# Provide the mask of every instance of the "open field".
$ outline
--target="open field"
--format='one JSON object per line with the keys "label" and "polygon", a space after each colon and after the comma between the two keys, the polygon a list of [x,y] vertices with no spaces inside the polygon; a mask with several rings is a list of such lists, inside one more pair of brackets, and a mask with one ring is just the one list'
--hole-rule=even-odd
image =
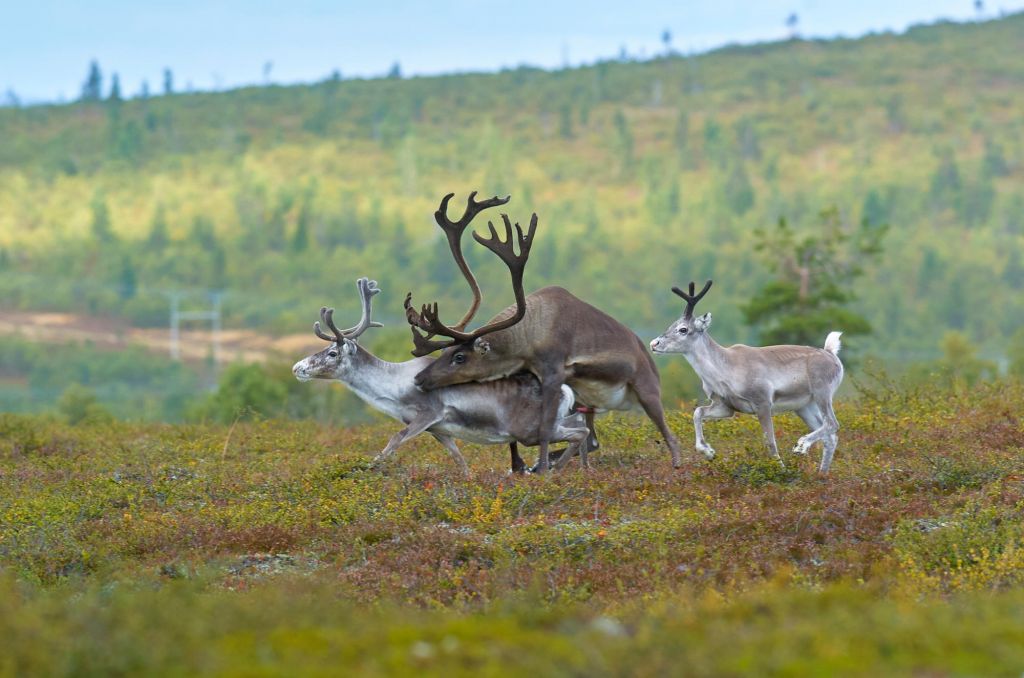
{"label": "open field", "polygon": [[[111,317],[99,318],[85,314],[33,312],[0,310],[0,336],[21,337],[35,342],[56,344],[85,343],[107,349],[123,349],[130,346],[142,348],[153,354],[166,356],[169,351],[170,336],[168,328],[136,328],[120,319]],[[229,329],[219,331],[221,363],[228,363],[240,361],[249,363],[266,361],[269,354],[295,354],[316,349],[319,341],[309,332],[269,337],[265,332],[243,329]],[[180,329],[179,353],[183,361],[193,363],[209,360],[214,335],[209,329]]]}
{"label": "open field", "polygon": [[[1024,388],[999,383],[968,391],[910,393],[878,387],[857,403],[840,404],[841,442],[830,478],[815,476],[816,448],[807,459],[785,455],[785,472],[765,458],[754,417],[708,424],[707,435],[720,457],[710,464],[691,454],[676,472],[648,422],[625,417],[598,421],[603,444],[590,473],[574,465],[552,477],[507,477],[505,450],[467,448],[471,474],[462,477],[440,446],[424,437],[407,446],[380,472],[365,463],[385,442],[395,424],[346,429],[273,421],[222,427],[127,425],[66,427],[46,419],[0,415],[0,636],[5,638],[0,673],[306,675],[358,668],[367,673],[600,675],[808,673],[1020,676],[1024,657]],[[797,418],[777,418],[780,447],[788,450],[803,431]],[[684,441],[692,438],[689,412],[674,412],[670,424]]]}

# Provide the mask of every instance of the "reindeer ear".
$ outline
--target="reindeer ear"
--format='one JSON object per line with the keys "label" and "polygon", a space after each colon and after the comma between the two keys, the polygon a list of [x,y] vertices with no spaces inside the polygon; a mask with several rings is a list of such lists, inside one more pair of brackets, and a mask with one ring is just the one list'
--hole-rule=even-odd
{"label": "reindeer ear", "polygon": [[473,346],[475,352],[481,355],[485,355],[490,352],[491,347],[488,341],[482,338],[479,338],[474,341]]}
{"label": "reindeer ear", "polygon": [[710,326],[712,322],[712,315],[709,311],[701,316],[695,319],[694,324],[695,328],[699,331],[703,331],[707,330]]}
{"label": "reindeer ear", "polygon": [[342,348],[345,353],[350,355],[356,352],[357,345],[355,341],[348,339],[344,339],[342,346]]}

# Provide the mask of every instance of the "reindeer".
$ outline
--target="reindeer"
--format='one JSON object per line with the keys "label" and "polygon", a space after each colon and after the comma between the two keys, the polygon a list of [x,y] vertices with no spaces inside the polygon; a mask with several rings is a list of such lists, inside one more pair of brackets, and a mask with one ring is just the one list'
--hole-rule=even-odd
{"label": "reindeer", "polygon": [[[482,300],[482,294],[478,283],[462,251],[462,238],[467,227],[478,214],[486,209],[505,204],[510,200],[510,196],[500,198],[496,196],[480,201],[475,200],[477,192],[473,191],[468,197],[467,204],[463,214],[457,221],[451,221],[448,216],[449,203],[454,194],[450,193],[443,197],[438,208],[434,214],[434,219],[445,235],[453,258],[468,284],[473,296],[470,306],[462,318],[453,328],[461,332],[476,314]],[[594,413],[590,409],[580,406],[579,411],[584,412],[590,433],[582,462],[587,466],[586,453],[595,450],[599,447],[593,424]],[[517,441],[509,442],[512,472],[520,474],[532,469],[528,469],[519,454]],[[565,450],[552,452],[553,458]],[[405,303],[408,310],[408,296]]]}
{"label": "reindeer", "polygon": [[[501,312],[485,325],[469,333],[462,327],[446,325],[439,320],[437,303],[414,310],[409,293],[405,305],[415,347],[413,356],[424,356],[441,349],[441,355],[416,375],[415,384],[426,391],[473,382],[488,382],[527,370],[539,379],[542,399],[540,452],[536,472],[544,472],[550,467],[549,436],[558,417],[558,403],[562,387],[567,383],[577,395],[577,401],[587,407],[587,426],[592,429],[594,411],[625,410],[641,407],[656,425],[670,448],[674,467],[681,466],[679,443],[665,422],[661,401],[660,380],[654,363],[641,340],[624,325],[560,287],[546,287],[526,296],[523,289],[523,274],[537,226],[537,214],[533,215],[526,235],[517,222],[515,238],[508,215],[502,214],[506,237],[503,242],[489,221],[490,239],[474,233],[475,239],[498,256],[509,269],[516,303]],[[433,340],[432,336],[443,336],[446,340]]]}
{"label": "reindeer", "polygon": [[671,290],[686,301],[683,315],[660,336],[651,342],[652,351],[659,354],[682,353],[701,379],[703,389],[711,403],[696,408],[694,415],[696,449],[710,459],[716,454],[703,436],[702,421],[729,418],[737,412],[757,415],[771,456],[781,463],[774,433],[772,414],[794,410],[812,431],[798,440],[794,453],[805,455],[814,443],[822,441],[824,449],[818,472],[828,473],[838,441],[839,424],[833,409],[832,399],[843,378],[844,368],[838,357],[841,332],[829,332],[823,348],[789,345],[754,347],[742,345],[722,347],[708,333],[712,318],[711,312],[695,318],[692,311],[713,283],[709,279],[700,293],[695,293],[695,283],[690,281],[688,293],[675,286]]}
{"label": "reindeer", "polygon": [[[532,375],[524,374],[483,384],[470,384],[426,392],[419,390],[414,383],[414,377],[432,361],[426,357],[397,363],[381,360],[360,346],[356,341],[368,328],[382,325],[371,320],[371,299],[381,291],[376,282],[361,278],[356,281],[362,304],[362,316],[358,324],[346,330],[340,330],[334,325],[333,308],[320,308],[321,321],[314,323],[314,331],[318,337],[331,343],[329,347],[298,362],[293,367],[293,373],[302,382],[315,378],[342,381],[361,399],[376,409],[406,424],[373,460],[374,466],[382,463],[405,441],[427,431],[444,446],[465,473],[468,468],[454,438],[482,444],[502,443],[536,445],[540,439],[541,394],[538,382]],[[588,432],[582,415],[573,411],[574,396],[570,388],[564,387],[557,405],[558,419],[547,433],[548,439],[570,442],[574,446],[584,445]],[[325,334],[320,322],[334,334]]]}

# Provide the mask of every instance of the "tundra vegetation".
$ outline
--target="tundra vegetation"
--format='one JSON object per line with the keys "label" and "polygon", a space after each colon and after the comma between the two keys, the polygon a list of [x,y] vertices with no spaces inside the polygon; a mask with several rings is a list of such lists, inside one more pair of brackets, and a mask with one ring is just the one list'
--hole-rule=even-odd
{"label": "tundra vegetation", "polygon": [[[0,415],[0,632],[5,640],[0,669],[4,674],[311,673],[350,668],[370,675],[407,672],[659,675],[684,665],[694,675],[750,673],[932,675],[1020,675],[1024,653],[1024,387],[1008,381],[957,389],[915,389],[872,380],[858,402],[837,403],[844,445],[827,481],[817,477],[814,460],[785,453],[785,470],[765,455],[757,422],[752,416],[710,423],[722,451],[713,462],[691,452],[674,472],[654,426],[642,418],[608,417],[589,473],[574,465],[549,477],[507,477],[507,451],[466,445],[467,478],[429,438],[411,440],[401,463],[373,472],[367,462],[392,434],[395,424],[342,428],[286,421],[240,422],[236,425],[146,425],[84,420],[74,427],[43,416]],[[803,422],[788,413],[775,420],[784,451],[804,432]],[[693,436],[689,411],[669,413],[671,428],[683,439]]]}
{"label": "tundra vegetation", "polygon": [[[83,312],[157,326],[166,318],[168,290],[225,290],[226,323],[281,332],[307,326],[309,308],[334,301],[357,269],[455,309],[467,298],[435,229],[421,224],[441,186],[478,186],[544,212],[529,285],[564,285],[649,338],[677,313],[665,284],[693,279],[731,280],[715,305],[720,336],[755,345],[765,336],[817,335],[816,323],[845,316],[875,330],[850,342],[861,358],[836,406],[843,444],[828,478],[818,477],[815,460],[786,452],[807,429],[793,413],[774,421],[785,467],[765,455],[759,423],[751,417],[708,422],[720,454],[710,461],[690,452],[674,470],[657,429],[648,420],[609,415],[589,473],[576,465],[542,478],[508,476],[506,450],[466,445],[467,475],[453,467],[445,450],[424,436],[407,442],[401,462],[373,470],[368,462],[394,433],[395,423],[338,427],[356,399],[344,391],[299,384],[288,369],[295,358],[226,368],[216,391],[197,398],[203,375],[134,350],[107,352],[86,344],[0,340],[0,406],[49,413],[0,415],[0,675],[292,675],[360,671],[365,674],[581,675],[748,674],[1020,675],[1024,661],[1024,335],[1022,82],[1021,15],[974,25],[943,24],[855,40],[795,41],[635,62],[625,59],[555,72],[521,68],[500,73],[352,82],[335,77],[311,86],[181,94],[137,98],[103,97],[103,72],[94,64],[82,102],[0,110],[0,297],[5,308]],[[678,357],[662,370],[667,426],[679,438],[692,441],[693,372]],[[370,347],[388,360],[408,356],[409,334],[395,329]],[[501,267],[479,266],[483,288],[506,289]],[[397,328],[404,319],[397,305],[380,318]]]}

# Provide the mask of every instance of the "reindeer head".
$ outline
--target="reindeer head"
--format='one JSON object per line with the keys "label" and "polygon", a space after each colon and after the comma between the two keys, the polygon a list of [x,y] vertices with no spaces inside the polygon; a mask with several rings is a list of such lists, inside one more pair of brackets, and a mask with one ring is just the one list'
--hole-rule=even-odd
{"label": "reindeer head", "polygon": [[653,353],[686,353],[705,333],[711,324],[712,318],[711,312],[694,318],[693,311],[696,305],[708,291],[712,285],[712,281],[708,280],[700,293],[695,293],[695,283],[690,281],[688,293],[675,286],[671,290],[687,302],[682,316],[675,322],[660,336],[652,341],[650,345]]}
{"label": "reindeer head", "polygon": [[521,370],[523,363],[522,359],[515,355],[510,355],[495,343],[481,336],[468,342],[452,345],[444,349],[436,359],[415,376],[415,385],[424,391],[462,383],[491,381],[505,377]]}
{"label": "reindeer head", "polygon": [[[515,236],[512,223],[507,215],[501,214],[505,229],[505,240],[499,237],[493,224],[489,222],[490,238],[484,238],[474,232],[474,238],[498,256],[510,270],[516,305],[514,312],[497,318],[472,332],[463,331],[468,320],[464,318],[458,325],[448,326],[439,320],[437,303],[424,305],[419,312],[413,309],[410,292],[405,301],[407,320],[411,327],[415,348],[412,355],[423,356],[444,348],[439,358],[418,374],[415,379],[416,385],[424,390],[473,381],[487,381],[504,377],[520,368],[522,360],[506,355],[484,337],[489,334],[510,328],[524,318],[526,311],[526,302],[523,287],[523,276],[537,226],[537,214],[532,216],[528,230],[525,234],[519,224],[515,224]],[[461,253],[457,253],[453,245],[453,253],[460,264]],[[432,340],[433,336],[444,336],[447,340]],[[514,250],[518,241],[519,253]],[[442,209],[446,205],[447,199],[442,202]]]}
{"label": "reindeer head", "polygon": [[[360,349],[356,341],[368,328],[383,326],[371,320],[371,298],[381,291],[376,282],[363,277],[357,280],[356,284],[359,291],[362,305],[362,318],[357,325],[346,330],[339,330],[334,323],[333,318],[334,309],[322,307],[320,312],[321,320],[315,323],[314,330],[317,336],[331,343],[327,348],[296,363],[293,367],[293,373],[299,381],[308,381],[312,379],[340,379],[357,359]],[[333,336],[327,334],[322,330],[321,321],[323,325],[332,331]]]}

